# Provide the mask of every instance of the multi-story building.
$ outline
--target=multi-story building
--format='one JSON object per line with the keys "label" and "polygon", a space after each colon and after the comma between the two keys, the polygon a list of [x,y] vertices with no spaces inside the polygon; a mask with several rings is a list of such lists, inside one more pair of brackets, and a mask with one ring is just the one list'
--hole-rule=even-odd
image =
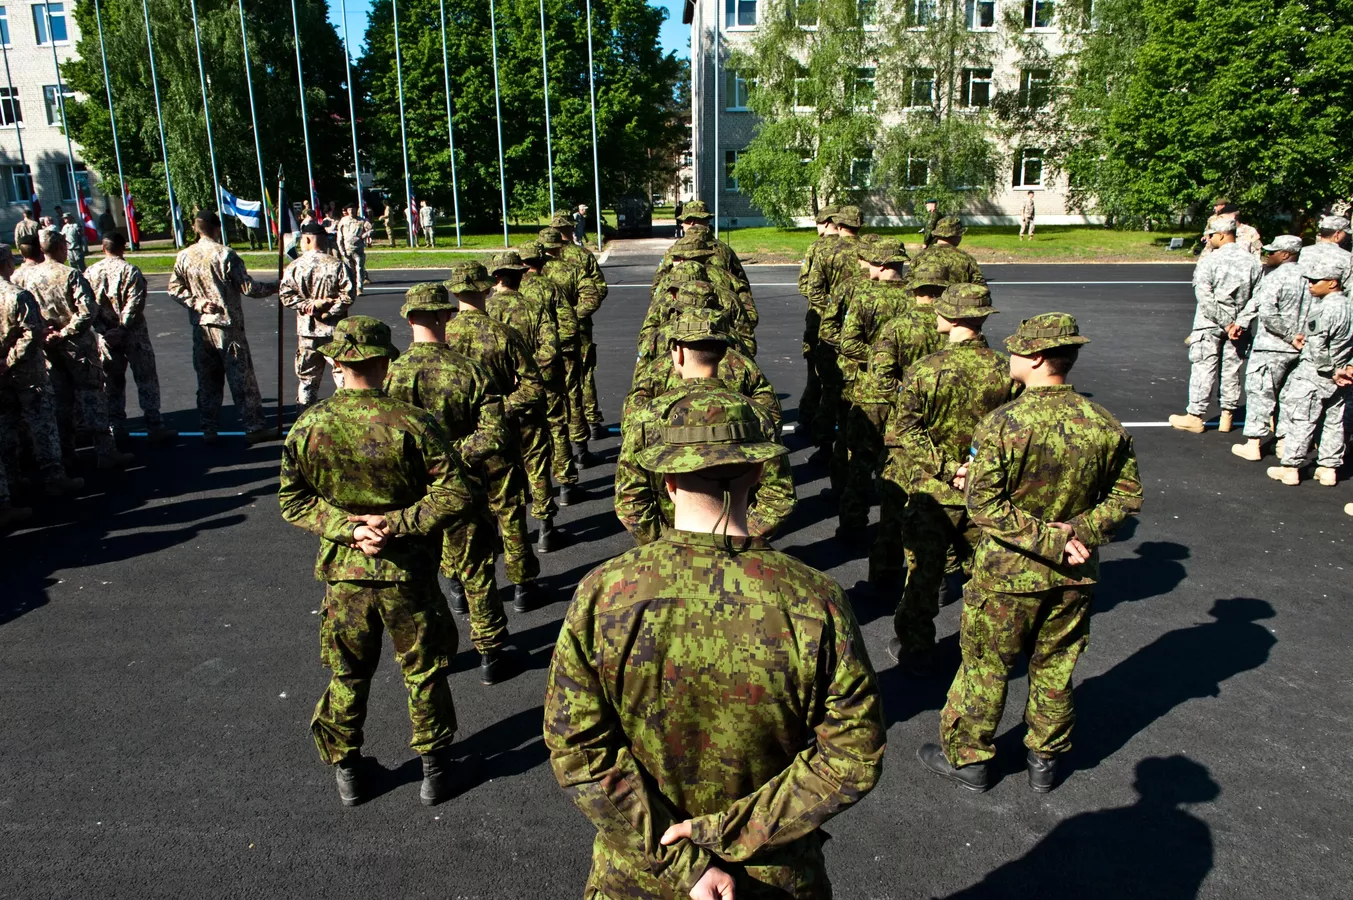
{"label": "multi-story building", "polygon": [[[772,0],[685,0],[683,22],[691,26],[691,84],[694,159],[691,194],[716,209],[721,225],[749,226],[765,224],[765,218],[739,189],[732,172],[740,152],[752,141],[758,118],[747,106],[749,83],[725,64],[732,51],[749,48],[770,7]],[[1066,185],[1044,166],[1042,151],[1038,146],[1002,146],[1007,163],[997,194],[961,210],[965,220],[974,224],[1016,224],[1028,191],[1034,191],[1039,224],[1076,224],[1098,220],[1066,208]],[[1034,104],[1050,90],[1051,71],[1044,67],[1026,67],[1017,48],[1005,44],[987,67],[961,70],[958,107],[972,112],[991,105],[1001,92],[1011,92]],[[1054,55],[1061,50],[1062,34],[1053,14],[1053,0],[965,0],[966,27],[973,32],[997,32],[1009,21],[1022,22],[1026,37],[1037,37]],[[909,74],[906,95],[917,110],[931,106],[938,90],[933,70],[918,69]],[[920,221],[895,207],[881,192],[871,195],[867,205],[872,223],[907,225]],[[928,162],[920,159],[908,166],[907,181],[924,193]],[[917,16],[933,15],[935,0],[890,0],[904,4]],[[859,77],[872,82],[875,70],[870,60],[860,60]],[[884,5],[876,0],[864,0],[872,10]],[[811,224],[806,212],[801,224]]]}

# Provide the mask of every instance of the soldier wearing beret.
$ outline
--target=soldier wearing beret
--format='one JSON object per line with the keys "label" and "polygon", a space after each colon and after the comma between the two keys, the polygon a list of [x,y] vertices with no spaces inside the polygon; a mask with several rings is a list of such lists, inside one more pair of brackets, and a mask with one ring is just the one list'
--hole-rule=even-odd
{"label": "soldier wearing beret", "polygon": [[[315,402],[327,360],[318,350],[331,340],[336,324],[346,317],[357,293],[352,271],[345,262],[327,252],[329,237],[323,226],[314,221],[302,226],[299,245],[300,255],[288,264],[278,288],[279,302],[297,312],[297,347],[294,369],[298,379],[297,406],[302,410]],[[336,387],[342,387],[340,371],[329,362]]]}
{"label": "soldier wearing beret", "polygon": [[965,587],[959,637],[963,658],[940,718],[940,744],[926,744],[917,752],[926,769],[974,792],[990,787],[989,765],[1012,671],[1021,653],[1028,653],[1028,699],[1025,712],[1028,779],[1033,790],[1044,793],[1054,788],[1058,756],[1070,749],[1074,710],[1071,687],[1072,672],[1088,638],[1091,599],[1099,574],[1097,547],[1108,542],[1116,528],[1141,509],[1142,493],[1132,439],[1107,410],[1078,394],[1066,379],[1084,343],[1074,316],[1050,312],[1024,321],[1005,344],[1011,354],[1009,375],[1025,388],[1019,397],[988,414],[975,429],[970,463],[954,472],[965,486],[967,514],[982,533],[974,552],[971,578]]}
{"label": "soldier wearing beret", "polygon": [[966,228],[958,216],[945,216],[937,221],[930,235],[931,243],[913,260],[913,266],[919,266],[923,261],[943,268],[945,280],[951,283],[967,283],[986,284],[986,278],[975,258],[960,246]]}
{"label": "soldier wearing beret", "polygon": [[592,570],[579,585],[560,632],[549,671],[545,704],[545,738],[556,780],[597,829],[586,895],[614,897],[830,897],[819,827],[868,793],[879,778],[885,738],[880,694],[853,612],[841,588],[828,577],[750,535],[748,499],[766,464],[787,452],[763,433],[761,419],[743,398],[722,389],[692,391],[665,412],[656,441],[637,459],[645,469],[660,474],[674,505],[674,523],[658,538]]}
{"label": "soldier wearing beret", "polygon": [[368,316],[353,316],[337,324],[333,339],[319,350],[344,370],[343,388],[300,415],[284,445],[279,497],[283,519],[320,537],[314,576],[326,584],[321,623],[321,660],[333,675],[315,710],[310,730],[323,762],[335,766],[340,799],[348,807],[371,796],[363,775],[361,751],[368,695],[379,662],[383,632],[389,631],[408,692],[413,748],[422,758],[424,777],[419,796],[426,805],[442,802],[452,791],[455,767],[451,756],[457,721],[447,676],[457,647],[456,627],[436,583],[441,530],[455,525],[473,512],[474,503],[461,460],[432,414],[386,395],[382,389],[390,362],[399,356],[386,325]]}

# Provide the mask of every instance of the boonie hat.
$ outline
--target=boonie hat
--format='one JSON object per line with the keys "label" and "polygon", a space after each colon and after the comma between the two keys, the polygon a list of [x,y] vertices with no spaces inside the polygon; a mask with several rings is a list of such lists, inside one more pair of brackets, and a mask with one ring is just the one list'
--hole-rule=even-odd
{"label": "boonie hat", "polygon": [[683,221],[689,219],[707,220],[714,217],[703,200],[692,200],[685,204],[682,215]]}
{"label": "boonie hat", "polygon": [[669,309],[679,309],[722,308],[717,288],[711,282],[700,280],[690,280],[678,285],[676,295],[669,303]]}
{"label": "boonie hat", "polygon": [[488,269],[489,275],[495,275],[500,271],[525,271],[528,267],[523,263],[521,255],[516,250],[507,250],[492,256]]}
{"label": "boonie hat", "polygon": [[1267,244],[1263,245],[1262,249],[1267,252],[1285,251],[1290,252],[1300,252],[1303,246],[1303,242],[1300,236],[1292,235],[1279,235]]}
{"label": "boonie hat", "polygon": [[874,266],[881,266],[907,262],[909,257],[905,250],[901,241],[892,238],[880,237],[872,241],[862,242],[857,252],[859,257]]}
{"label": "boonie hat", "polygon": [[574,222],[571,216],[567,212],[559,211],[552,216],[550,223],[551,227],[563,229],[572,229],[574,226]]}
{"label": "boonie hat", "polygon": [[558,229],[551,227],[541,229],[538,233],[538,242],[544,249],[556,249],[564,246],[563,238]]}
{"label": "boonie hat", "polygon": [[830,219],[834,223],[857,229],[863,225],[861,210],[856,206],[842,206],[834,212]]}
{"label": "boonie hat", "polygon": [[319,353],[338,362],[357,362],[382,357],[397,359],[400,351],[393,344],[389,327],[374,317],[360,315],[347,317],[335,326],[332,340],[318,348]]}
{"label": "boonie hat", "polygon": [[938,221],[931,233],[933,237],[945,238],[958,237],[964,234],[966,229],[959,217],[955,216],[945,216]]}
{"label": "boonie hat", "polygon": [[929,263],[921,258],[911,271],[908,286],[913,290],[925,286],[947,288],[950,284],[947,268],[941,264]]}
{"label": "boonie hat", "polygon": [[517,249],[520,259],[528,263],[543,260],[546,256],[544,249],[538,241],[533,241],[522,245]]}
{"label": "boonie hat", "polygon": [[816,224],[824,224],[830,221],[832,216],[837,213],[837,207],[828,205],[820,208],[815,218]]}
{"label": "boonie hat", "polygon": [[716,251],[711,243],[707,240],[703,234],[690,234],[678,240],[669,248],[668,256],[680,256],[690,258],[704,258],[714,255]]}
{"label": "boonie hat", "polygon": [[444,284],[446,290],[452,294],[467,293],[487,290],[493,286],[486,269],[481,263],[475,262],[458,264],[452,270],[452,275]]}
{"label": "boonie hat", "polygon": [[726,465],[755,464],[787,454],[788,448],[765,437],[760,420],[746,398],[726,390],[696,390],[676,401],[656,430],[656,440],[638,454],[638,463],[646,469],[657,474],[685,474]]}
{"label": "boonie hat", "polygon": [[434,282],[415,284],[406,293],[406,300],[400,311],[400,315],[405,318],[413,311],[427,311],[431,312],[458,309],[458,304],[451,299],[447,290],[442,284]]}
{"label": "boonie hat", "polygon": [[933,301],[932,310],[949,320],[981,318],[1000,312],[991,306],[991,295],[988,286],[969,283],[961,283],[948,286],[942,296]]}
{"label": "boonie hat", "polygon": [[676,343],[718,342],[726,345],[732,342],[731,335],[726,316],[718,309],[701,308],[682,310],[670,320],[666,328],[666,343],[669,348]]}
{"label": "boonie hat", "polygon": [[1090,339],[1081,336],[1075,317],[1067,313],[1053,312],[1036,316],[1022,321],[1016,333],[1005,340],[1006,348],[1014,355],[1029,356],[1058,347],[1088,344]]}

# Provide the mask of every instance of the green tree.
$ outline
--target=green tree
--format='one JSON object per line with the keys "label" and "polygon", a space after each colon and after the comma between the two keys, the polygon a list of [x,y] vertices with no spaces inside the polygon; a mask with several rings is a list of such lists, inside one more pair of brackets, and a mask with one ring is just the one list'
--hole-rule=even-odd
{"label": "green tree", "polygon": [[[140,0],[101,0],[100,4],[124,173],[148,231],[166,228],[168,211],[146,40],[146,27]],[[198,207],[215,208],[192,22],[181,0],[150,0],[149,6],[171,173],[177,198],[186,216]],[[305,162],[290,4],[267,0],[244,0],[265,175],[272,193],[279,163],[284,165],[293,198],[305,197]],[[254,199],[260,191],[245,76],[237,0],[197,0],[218,168],[222,186],[239,196]],[[338,197],[352,190],[342,174],[351,170],[342,45],[327,19],[326,0],[297,0],[315,185],[322,197]],[[66,104],[71,133],[104,183],[105,194],[117,195],[117,172],[94,6],[87,0],[74,6],[81,34],[77,57],[62,65],[63,78],[86,99]]]}

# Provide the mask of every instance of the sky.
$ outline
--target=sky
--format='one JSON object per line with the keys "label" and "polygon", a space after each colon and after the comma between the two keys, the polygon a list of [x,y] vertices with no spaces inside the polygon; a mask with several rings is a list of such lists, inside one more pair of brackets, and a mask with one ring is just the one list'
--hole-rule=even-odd
{"label": "sky", "polygon": [[[349,34],[354,57],[360,55],[362,42],[371,8],[371,0],[329,0],[329,18],[338,29],[339,37],[343,38],[342,23],[342,5],[346,2]],[[674,51],[678,57],[685,58],[689,56],[689,27],[682,24],[680,19],[685,0],[648,0],[650,5],[667,9],[669,14],[660,35],[660,40],[665,51]]]}

